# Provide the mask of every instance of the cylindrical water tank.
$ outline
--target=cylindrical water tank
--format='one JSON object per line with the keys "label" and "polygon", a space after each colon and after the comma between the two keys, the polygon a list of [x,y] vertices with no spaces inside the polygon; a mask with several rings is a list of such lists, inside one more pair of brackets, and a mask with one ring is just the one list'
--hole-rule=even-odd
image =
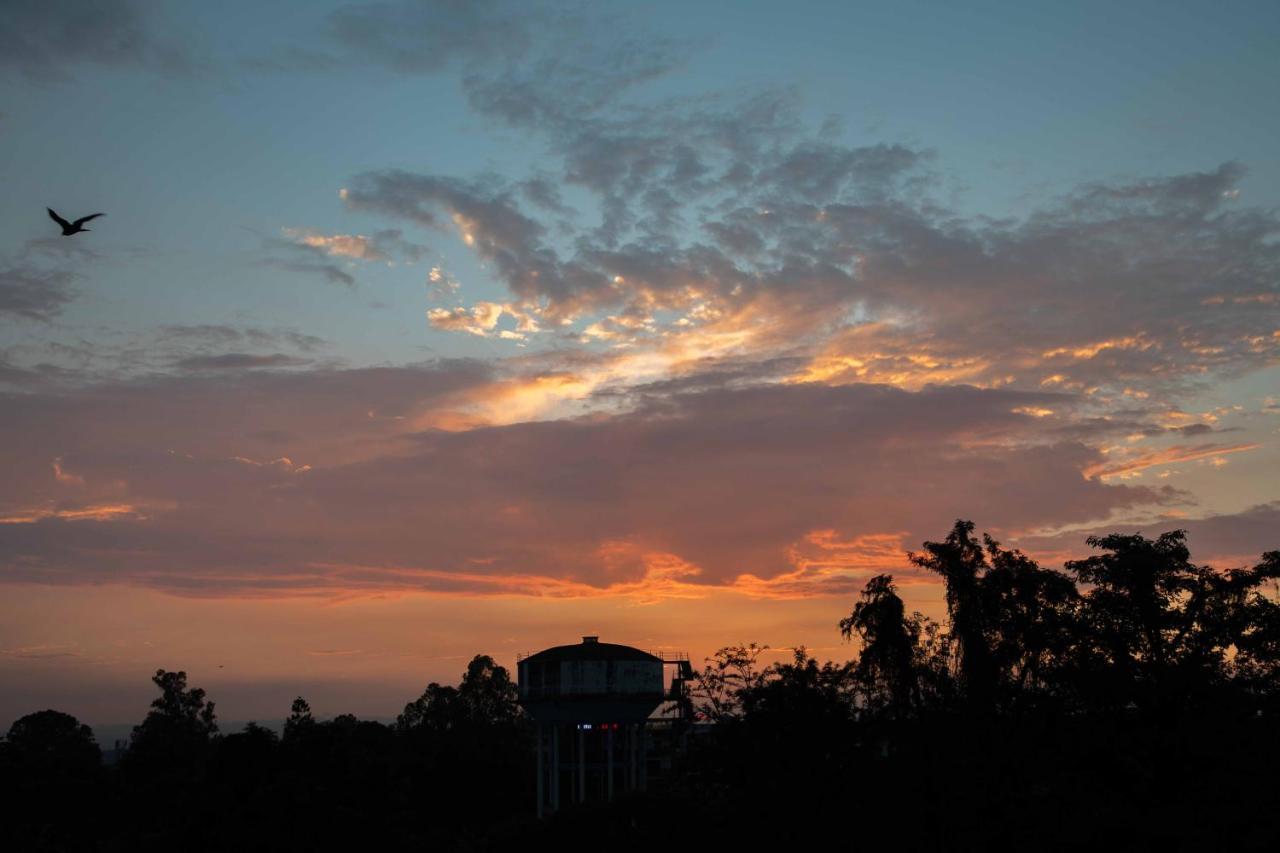
{"label": "cylindrical water tank", "polygon": [[553,647],[518,661],[519,692],[521,705],[540,723],[632,723],[644,721],[664,699],[663,662],[661,658],[629,646],[599,642],[598,637],[586,636],[580,644]]}

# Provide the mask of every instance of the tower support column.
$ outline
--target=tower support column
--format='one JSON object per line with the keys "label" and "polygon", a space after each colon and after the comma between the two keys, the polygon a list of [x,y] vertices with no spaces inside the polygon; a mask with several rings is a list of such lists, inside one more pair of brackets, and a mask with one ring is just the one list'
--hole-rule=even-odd
{"label": "tower support column", "polygon": [[637,763],[637,728],[635,724],[628,724],[628,789],[634,791],[637,787],[638,780]]}
{"label": "tower support column", "polygon": [[648,773],[647,744],[647,734],[644,722],[638,725],[639,741],[639,765],[638,769],[639,777],[639,790],[643,792],[647,790]]}
{"label": "tower support column", "polygon": [[583,728],[579,724],[577,743],[578,752],[577,797],[578,804],[585,802],[585,738]]}
{"label": "tower support column", "polygon": [[560,807],[560,748],[559,725],[552,725],[552,751],[551,768],[552,772],[551,787],[551,808],[553,812],[558,812]]}
{"label": "tower support column", "polygon": [[542,820],[544,808],[544,761],[543,726],[539,723],[536,727],[536,817]]}

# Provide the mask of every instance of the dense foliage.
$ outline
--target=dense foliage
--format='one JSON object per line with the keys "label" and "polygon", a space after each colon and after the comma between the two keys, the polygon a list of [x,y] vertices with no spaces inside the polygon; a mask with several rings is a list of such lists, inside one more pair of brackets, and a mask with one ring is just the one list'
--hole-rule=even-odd
{"label": "dense foliage", "polygon": [[159,850],[498,849],[520,844],[623,848],[793,844],[808,841],[900,849],[1077,849],[1085,844],[1128,849],[1276,849],[1280,844],[1277,770],[1280,764],[1280,552],[1267,552],[1253,568],[1220,571],[1192,563],[1181,531],[1151,539],[1119,534],[1088,540],[1098,553],[1053,571],[958,522],[943,542],[927,542],[911,562],[942,578],[948,615],[943,624],[908,612],[891,576],[872,577],[837,628],[858,649],[853,661],[819,663],[801,647],[784,662],[763,665],[761,645],[725,647],[710,658],[682,702],[688,710],[682,759],[649,792],[607,805],[571,808],[540,824],[532,820],[533,778],[530,732],[509,673],[487,656],[476,656],[457,687],[432,683],[390,726],[345,716],[318,722],[302,697],[295,701],[281,735],[252,723],[239,733],[219,734],[213,704],[179,672],[156,672],[157,697],[119,765],[105,768],[89,728],[54,710],[17,720],[0,748],[0,793],[9,812],[0,829],[0,846],[14,850]]}
{"label": "dense foliage", "polygon": [[486,656],[475,657],[458,688],[431,683],[421,698],[408,704],[394,726],[343,715],[327,721],[316,721],[305,698],[295,699],[281,735],[252,723],[240,732],[219,735],[213,707],[202,690],[187,688],[186,673],[158,671],[153,679],[160,693],[143,723],[135,727],[127,751],[116,767],[103,767],[90,730],[67,715],[47,710],[17,720],[0,749],[0,792],[9,814],[0,827],[0,850],[182,850],[273,851],[467,848],[490,834],[495,817],[527,820],[533,779],[526,721],[520,715],[514,684],[505,669]]}

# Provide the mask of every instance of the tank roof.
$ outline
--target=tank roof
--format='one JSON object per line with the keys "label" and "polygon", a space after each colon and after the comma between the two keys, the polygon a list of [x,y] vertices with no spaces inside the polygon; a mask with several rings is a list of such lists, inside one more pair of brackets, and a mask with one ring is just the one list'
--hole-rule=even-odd
{"label": "tank roof", "polygon": [[550,662],[570,660],[625,660],[648,661],[661,663],[662,659],[649,653],[633,647],[617,644],[599,642],[597,637],[587,635],[581,643],[554,647],[535,653],[523,660],[531,662]]}

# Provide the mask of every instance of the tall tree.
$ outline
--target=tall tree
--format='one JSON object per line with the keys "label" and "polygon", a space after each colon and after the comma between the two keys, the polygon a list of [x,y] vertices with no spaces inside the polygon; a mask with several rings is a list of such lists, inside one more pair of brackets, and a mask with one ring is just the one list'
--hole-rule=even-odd
{"label": "tall tree", "polygon": [[1153,540],[1139,535],[1115,534],[1087,539],[1088,544],[1105,552],[1066,565],[1083,584],[1091,585],[1083,607],[1091,643],[1106,666],[1100,686],[1111,703],[1133,702],[1147,711],[1176,711],[1205,696],[1230,675],[1229,657],[1244,643],[1247,653],[1255,648],[1248,641],[1251,623],[1267,611],[1256,590],[1263,582],[1275,576],[1276,565],[1267,558],[1256,568],[1221,572],[1191,562],[1183,530],[1173,530]]}
{"label": "tall tree", "polygon": [[430,683],[419,698],[407,704],[397,720],[397,728],[402,731],[418,729],[431,730],[445,730],[463,726],[511,724],[520,718],[521,712],[518,703],[518,689],[506,668],[499,665],[488,655],[477,655],[470,662],[459,687]]}
{"label": "tall tree", "polygon": [[1001,694],[1006,701],[1044,697],[1053,692],[1063,668],[1070,665],[1073,650],[1078,641],[1080,597],[1075,583],[1068,575],[1042,567],[1020,551],[1003,549],[991,536],[983,536],[990,567],[979,582],[984,608],[983,620]]}
{"label": "tall tree", "polygon": [[1238,614],[1238,626],[1233,639],[1236,651],[1232,664],[1233,670],[1242,687],[1257,700],[1265,704],[1272,715],[1280,710],[1280,580],[1280,550],[1265,553],[1260,562],[1252,568],[1250,580],[1254,582],[1243,598]]}
{"label": "tall tree", "polygon": [[898,595],[890,575],[878,575],[868,581],[850,616],[840,621],[839,626],[845,639],[850,640],[856,634],[862,644],[854,674],[861,688],[868,710],[874,712],[883,710],[895,717],[906,716],[919,701],[919,689],[916,668],[917,645],[920,637],[919,615],[914,619],[907,619],[904,602]]}
{"label": "tall tree", "polygon": [[0,747],[7,762],[11,762],[22,774],[50,779],[69,779],[85,776],[100,767],[101,753],[90,728],[80,723],[74,716],[54,710],[45,710],[26,715],[14,722]]}
{"label": "tall tree", "polygon": [[922,553],[909,552],[908,557],[912,563],[940,575],[944,579],[951,636],[954,638],[960,691],[971,707],[982,710],[990,708],[994,699],[995,669],[987,638],[986,612],[980,582],[988,567],[982,545],[973,535],[974,525],[971,521],[957,520],[952,530],[943,542],[924,542]]}
{"label": "tall tree", "polygon": [[309,704],[303,697],[299,696],[292,702],[290,715],[285,721],[283,734],[286,741],[292,741],[304,736],[313,730],[316,724]]}
{"label": "tall tree", "polygon": [[217,731],[215,704],[205,699],[205,690],[198,688],[188,688],[186,671],[173,672],[161,669],[151,678],[162,694],[152,701],[150,711],[142,723],[133,729],[127,761],[135,767],[145,764],[165,765],[175,769],[180,768],[190,769],[203,760],[210,739]]}
{"label": "tall tree", "polygon": [[458,690],[458,697],[472,722],[484,724],[510,724],[520,717],[521,712],[518,702],[518,688],[505,667],[498,665],[489,655],[476,655],[469,663]]}

